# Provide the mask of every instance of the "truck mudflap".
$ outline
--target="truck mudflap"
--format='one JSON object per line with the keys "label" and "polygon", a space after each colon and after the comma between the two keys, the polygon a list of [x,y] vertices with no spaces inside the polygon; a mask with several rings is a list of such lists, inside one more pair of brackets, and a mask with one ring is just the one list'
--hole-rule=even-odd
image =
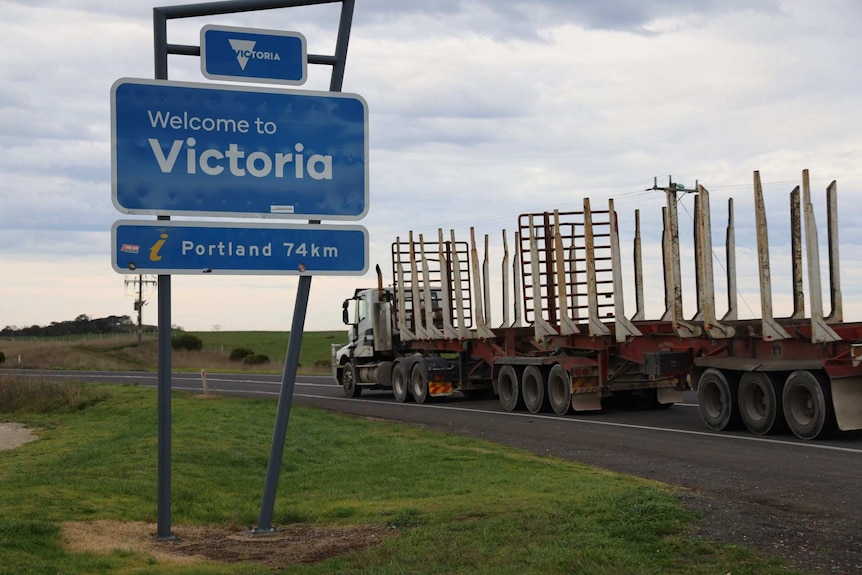
{"label": "truck mudflap", "polygon": [[588,411],[599,411],[602,409],[601,398],[601,389],[597,387],[577,387],[573,386],[572,391],[571,403],[572,407],[575,412]]}
{"label": "truck mudflap", "polygon": [[664,405],[680,403],[683,401],[683,390],[667,387],[669,388],[656,388],[656,399],[659,404]]}
{"label": "truck mudflap", "polygon": [[437,380],[431,380],[428,384],[429,395],[433,397],[450,396],[454,390],[451,381]]}
{"label": "truck mudflap", "polygon": [[428,396],[433,397],[443,397],[452,395],[455,388],[453,382],[457,377],[457,366],[451,362],[439,357],[423,357],[416,362],[423,366],[426,372]]}
{"label": "truck mudflap", "polygon": [[833,405],[837,424],[840,430],[847,431],[862,429],[862,376],[854,376],[852,377],[831,378],[831,389]]}

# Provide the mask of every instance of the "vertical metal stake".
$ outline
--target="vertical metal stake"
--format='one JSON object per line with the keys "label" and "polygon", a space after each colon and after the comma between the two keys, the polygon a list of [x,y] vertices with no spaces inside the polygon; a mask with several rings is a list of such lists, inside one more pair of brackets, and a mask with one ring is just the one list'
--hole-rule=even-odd
{"label": "vertical metal stake", "polygon": [[267,473],[257,528],[251,531],[255,533],[264,533],[273,531],[271,524],[288,425],[298,364],[312,276],[300,276],[298,286],[296,302],[285,362],[285,366],[279,398]]}
{"label": "vertical metal stake", "polygon": [[171,275],[159,275],[158,280],[158,424],[158,468],[157,491],[157,540],[173,540],[171,530],[171,426],[172,419],[171,390]]}
{"label": "vertical metal stake", "polygon": [[[171,529],[171,437],[172,433],[171,378],[171,275],[159,275],[157,284],[158,296],[158,394],[158,434],[157,509],[157,540],[173,540]],[[168,80],[167,41],[167,22],[165,14],[157,8],[153,8],[154,34],[154,75],[156,79]],[[157,216],[157,220],[169,220],[169,216]]]}

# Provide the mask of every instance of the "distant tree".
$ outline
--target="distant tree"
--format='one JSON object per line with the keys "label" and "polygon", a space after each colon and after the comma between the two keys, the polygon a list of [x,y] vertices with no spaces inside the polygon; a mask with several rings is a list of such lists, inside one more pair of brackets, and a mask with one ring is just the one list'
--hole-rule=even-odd
{"label": "distant tree", "polygon": [[14,326],[8,326],[0,331],[0,335],[7,336],[45,336],[52,337],[82,334],[98,334],[129,333],[134,330],[134,325],[129,315],[117,316],[113,315],[102,318],[93,319],[85,314],[80,314],[74,320],[60,321],[62,322],[52,321],[49,325],[42,327],[37,325],[21,328]]}
{"label": "distant tree", "polygon": [[1,350],[0,352],[0,364],[4,363],[5,361],[5,355]]}

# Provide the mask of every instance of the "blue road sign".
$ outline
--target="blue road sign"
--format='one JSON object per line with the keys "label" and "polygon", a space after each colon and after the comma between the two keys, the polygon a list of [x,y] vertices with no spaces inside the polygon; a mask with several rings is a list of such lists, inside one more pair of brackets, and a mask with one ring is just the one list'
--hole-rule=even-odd
{"label": "blue road sign", "polygon": [[123,213],[207,216],[232,216],[354,220],[362,219],[368,210],[368,118],[366,102],[359,95],[239,86],[221,86],[153,80],[119,79],[111,89],[112,133],[112,197],[115,207]]}
{"label": "blue road sign", "polygon": [[112,226],[112,265],[119,274],[200,274],[205,273],[243,275],[363,275],[368,269],[368,234],[364,226],[300,225],[207,222],[120,220]]}
{"label": "blue road sign", "polygon": [[201,59],[201,73],[209,79],[301,85],[307,80],[307,53],[305,36],[297,32],[280,31],[210,25],[206,25],[201,30],[200,37]]}

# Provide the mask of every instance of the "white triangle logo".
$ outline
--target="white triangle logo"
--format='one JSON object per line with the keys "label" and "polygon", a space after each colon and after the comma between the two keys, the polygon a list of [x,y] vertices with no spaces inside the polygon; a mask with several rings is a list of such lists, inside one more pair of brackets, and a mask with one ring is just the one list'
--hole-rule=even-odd
{"label": "white triangle logo", "polygon": [[249,40],[229,39],[229,42],[233,50],[235,51],[238,62],[242,70],[244,70],[249,59],[249,57],[243,54],[253,51],[256,41]]}

